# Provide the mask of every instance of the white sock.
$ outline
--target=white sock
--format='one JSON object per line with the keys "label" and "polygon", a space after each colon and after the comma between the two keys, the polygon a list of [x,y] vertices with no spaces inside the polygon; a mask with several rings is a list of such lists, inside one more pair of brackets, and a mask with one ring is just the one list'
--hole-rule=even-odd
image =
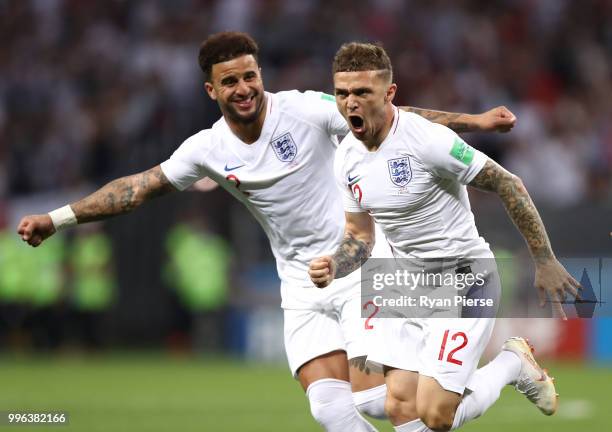
{"label": "white sock", "polygon": [[419,419],[417,419],[398,426],[394,426],[394,430],[397,432],[428,432],[432,431]]}
{"label": "white sock", "polygon": [[476,418],[483,414],[499,397],[500,393],[504,386],[509,384],[517,379],[521,368],[521,361],[516,354],[508,351],[502,351],[497,357],[483,367],[475,371],[467,386],[471,391],[466,393],[458,407],[456,412],[451,430],[457,429],[468,421]]}
{"label": "white sock", "polygon": [[375,428],[363,418],[356,408],[353,400],[350,383],[341,380],[333,379],[321,379],[310,384],[306,390],[306,394],[310,402],[311,413],[317,422],[328,432],[341,432],[345,431],[358,432],[378,432]]}
{"label": "white sock", "polygon": [[353,392],[352,395],[355,405],[361,413],[377,419],[386,419],[387,417],[384,410],[387,388],[385,384],[357,392]]}

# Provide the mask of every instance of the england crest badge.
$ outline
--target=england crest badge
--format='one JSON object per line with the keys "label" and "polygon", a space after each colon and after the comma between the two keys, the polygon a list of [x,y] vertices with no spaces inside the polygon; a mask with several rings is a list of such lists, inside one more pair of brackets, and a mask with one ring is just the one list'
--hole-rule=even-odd
{"label": "england crest badge", "polygon": [[291,134],[288,132],[276,138],[273,138],[270,143],[276,155],[281,162],[292,162],[295,158],[297,154],[297,146],[293,140]]}
{"label": "england crest badge", "polygon": [[412,173],[410,165],[409,157],[402,157],[393,159],[387,161],[391,180],[393,184],[399,187],[403,187],[409,183],[412,177]]}

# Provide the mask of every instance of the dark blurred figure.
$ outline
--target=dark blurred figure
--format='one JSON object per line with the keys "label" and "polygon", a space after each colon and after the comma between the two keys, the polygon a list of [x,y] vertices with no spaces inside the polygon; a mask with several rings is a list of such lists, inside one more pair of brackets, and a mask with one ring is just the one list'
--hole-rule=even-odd
{"label": "dark blurred figure", "polygon": [[112,242],[99,223],[79,227],[69,245],[67,260],[69,279],[67,284],[70,288],[67,298],[67,303],[70,310],[69,328],[67,330],[68,337],[74,342],[89,349],[98,349],[104,347],[108,339],[108,311],[116,300],[117,283],[113,263]]}
{"label": "dark blurred figure", "polygon": [[229,278],[230,252],[229,246],[225,240],[209,230],[202,215],[196,213],[185,217],[169,231],[166,241],[168,261],[164,269],[164,278],[167,284],[174,289],[180,304],[183,319],[178,321],[177,330],[189,335],[189,346],[198,351],[219,351],[224,348],[224,315],[228,301],[230,282]]}

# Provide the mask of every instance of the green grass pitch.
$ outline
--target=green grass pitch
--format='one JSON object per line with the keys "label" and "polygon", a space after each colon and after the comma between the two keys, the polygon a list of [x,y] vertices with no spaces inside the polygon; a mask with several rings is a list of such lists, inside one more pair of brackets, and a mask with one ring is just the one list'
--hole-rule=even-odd
{"label": "green grass pitch", "polygon": [[[222,359],[176,358],[153,354],[115,355],[89,357],[0,357],[0,411],[67,411],[70,417],[69,426],[0,426],[0,430],[30,431],[112,431],[117,432],[154,431],[319,431],[319,427],[310,417],[306,397],[284,366],[267,366]],[[481,418],[464,427],[466,432],[492,431],[497,432],[534,430],[540,432],[574,432],[578,430],[604,431],[610,428],[612,413],[606,391],[612,380],[612,369],[592,366],[555,364],[549,369],[557,379],[557,387],[561,395],[559,412],[550,419],[542,415],[521,396],[508,387],[494,407]],[[393,430],[386,422],[375,422],[381,431]]]}

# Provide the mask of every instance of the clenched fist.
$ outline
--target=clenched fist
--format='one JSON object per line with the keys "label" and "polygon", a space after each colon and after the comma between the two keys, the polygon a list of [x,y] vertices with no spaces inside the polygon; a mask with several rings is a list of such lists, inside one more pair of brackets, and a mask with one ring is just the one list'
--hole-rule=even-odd
{"label": "clenched fist", "polygon": [[21,239],[33,247],[37,247],[46,239],[56,232],[54,225],[48,213],[43,215],[29,215],[22,218],[18,226],[17,232],[21,237]]}
{"label": "clenched fist", "polygon": [[331,256],[324,256],[315,259],[310,262],[309,275],[313,283],[319,288],[325,288],[334,280],[336,271],[336,266],[335,262]]}
{"label": "clenched fist", "polygon": [[477,122],[478,126],[481,131],[492,132],[498,131],[499,132],[508,132],[513,128],[516,122],[516,116],[504,106],[499,106],[483,113],[477,115]]}

